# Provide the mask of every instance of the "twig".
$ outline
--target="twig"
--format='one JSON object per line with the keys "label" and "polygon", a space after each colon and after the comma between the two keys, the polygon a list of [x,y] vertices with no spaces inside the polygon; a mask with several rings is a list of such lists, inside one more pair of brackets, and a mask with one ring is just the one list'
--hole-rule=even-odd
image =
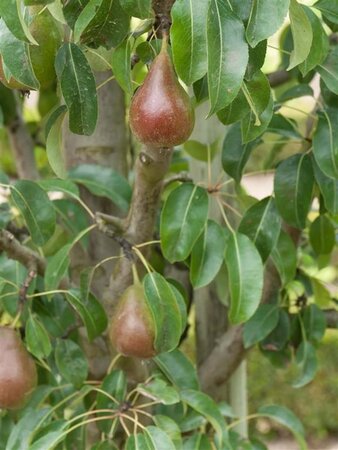
{"label": "twig", "polygon": [[99,225],[99,230],[118,243],[122,250],[125,256],[129,261],[134,262],[135,258],[132,251],[133,250],[133,246],[128,240],[121,236],[117,234],[116,233],[116,229],[112,226],[108,225],[103,222],[101,222],[97,225]]}
{"label": "twig", "polygon": [[37,264],[35,260],[36,259],[32,259],[27,268],[28,270],[27,275],[22,286],[19,291],[19,308],[23,308],[24,304],[27,299],[27,292],[32,282],[33,282],[37,275]]}
{"label": "twig", "polygon": [[123,233],[125,228],[125,220],[115,216],[110,215],[100,212],[96,212],[95,217],[96,221],[100,227],[106,224],[110,224],[114,228],[116,232]]}
{"label": "twig", "polygon": [[[0,250],[5,251],[9,259],[12,259],[18,261],[30,271],[30,268],[32,268],[32,264],[34,264],[35,272],[40,275],[44,276],[47,264],[46,260],[37,253],[25,246],[20,243],[9,231],[5,230],[0,230]],[[59,286],[62,289],[66,289],[70,286],[66,279],[62,279]],[[27,297],[27,289],[25,294]]]}
{"label": "twig", "polygon": [[174,182],[189,182],[193,181],[189,174],[185,172],[181,172],[181,173],[176,174],[166,178],[163,182],[163,188],[165,188],[169,185]]}
{"label": "twig", "polygon": [[2,250],[6,252],[8,257],[17,261],[24,265],[24,266],[28,268],[32,265],[32,260],[35,262],[38,274],[43,276],[46,268],[46,263],[45,259],[35,252],[29,248],[23,245],[15,238],[13,234],[6,230],[0,230],[0,251]]}

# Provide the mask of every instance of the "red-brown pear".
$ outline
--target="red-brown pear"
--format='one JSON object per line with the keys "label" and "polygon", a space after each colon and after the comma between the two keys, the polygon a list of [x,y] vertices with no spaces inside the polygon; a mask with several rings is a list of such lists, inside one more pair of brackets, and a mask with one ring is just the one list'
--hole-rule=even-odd
{"label": "red-brown pear", "polygon": [[154,341],[155,335],[154,322],[145,300],[143,286],[139,283],[129,286],[117,303],[112,319],[109,333],[111,342],[116,351],[126,356],[136,357],[145,359],[155,356],[156,352],[154,348]]}
{"label": "red-brown pear", "polygon": [[29,354],[23,344],[18,334],[14,329],[6,327],[0,327],[0,409],[17,409],[23,407],[25,403],[36,386],[37,382],[37,373],[36,366],[33,359]]}
{"label": "red-brown pear", "polygon": [[139,141],[146,145],[157,147],[172,147],[183,143],[189,138],[194,126],[194,111],[191,104],[190,98],[178,81],[167,48],[166,38],[164,38],[161,50],[159,54],[154,60],[146,77],[143,84],[136,92],[131,102],[130,109],[130,125],[132,131]]}

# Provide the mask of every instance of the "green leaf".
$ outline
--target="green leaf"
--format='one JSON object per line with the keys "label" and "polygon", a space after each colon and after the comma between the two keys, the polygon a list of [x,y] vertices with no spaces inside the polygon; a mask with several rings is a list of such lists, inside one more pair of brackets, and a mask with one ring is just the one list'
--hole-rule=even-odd
{"label": "green leaf", "polygon": [[281,278],[282,284],[285,285],[294,279],[296,272],[297,261],[297,257],[296,248],[292,240],[288,234],[282,230],[281,231],[277,243],[271,254],[272,260],[278,271]]}
{"label": "green leaf", "polygon": [[[7,88],[0,82],[0,112],[1,116],[0,123],[0,129],[4,125],[10,125],[15,119],[17,113],[16,110],[16,102],[14,94],[12,90]],[[0,171],[0,181],[6,184],[6,181],[1,181],[4,175],[4,172]]]}
{"label": "green leaf", "polygon": [[27,180],[18,180],[11,188],[11,196],[20,212],[23,216],[30,233],[33,241],[36,245],[41,246],[46,243],[53,234],[55,229],[55,212],[53,206],[46,193],[37,183]]}
{"label": "green leaf", "polygon": [[147,439],[146,438],[144,434],[143,434],[137,433],[139,434],[130,435],[127,440],[126,443],[125,450],[157,450],[152,443],[152,442]]}
{"label": "green leaf", "polygon": [[261,347],[263,350],[275,352],[282,351],[286,346],[289,340],[290,334],[290,321],[288,313],[284,309],[278,308],[278,320],[276,325],[270,333],[261,343]]}
{"label": "green leaf", "polygon": [[297,128],[297,124],[292,120],[283,116],[280,114],[274,114],[270,122],[266,131],[270,133],[274,133],[284,137],[289,138],[301,139],[302,135],[300,133]]}
{"label": "green leaf", "polygon": [[267,40],[262,40],[255,48],[249,47],[249,59],[247,68],[245,76],[245,81],[251,81],[253,77],[263,66],[265,61],[267,48]]}
{"label": "green leaf", "polygon": [[196,100],[196,104],[200,104],[201,103],[208,98],[208,82],[206,74],[204,77],[197,81],[193,84],[193,90]]}
{"label": "green leaf", "polygon": [[303,426],[299,420],[290,410],[283,406],[275,405],[262,406],[264,407],[259,408],[258,413],[268,417],[273,420],[282,425],[288,428],[294,435],[297,441],[300,446],[301,450],[306,450],[307,448],[306,443],[304,437],[304,430]]}
{"label": "green leaf", "polygon": [[247,40],[251,47],[255,47],[258,43],[274,34],[282,25],[287,14],[289,6],[289,0],[253,0],[250,13],[249,20],[246,31]]}
{"label": "green leaf", "polygon": [[82,164],[70,170],[69,175],[69,179],[85,186],[92,194],[105,197],[109,199],[124,211],[127,211],[129,207],[129,203],[131,196],[131,189],[126,179],[120,174],[109,167],[105,167],[93,164]]}
{"label": "green leaf", "polygon": [[146,436],[146,440],[150,441],[154,448],[154,449],[159,450],[176,450],[174,445],[172,441],[166,432],[157,427],[153,426],[148,426],[145,430]]}
{"label": "green leaf", "polygon": [[338,178],[338,109],[330,108],[325,112],[317,114],[319,118],[315,132],[313,136],[313,151],[316,162],[321,170],[323,172],[329,177],[334,178]]}
{"label": "green leaf", "polygon": [[310,51],[306,59],[299,65],[299,69],[304,77],[310,71],[323,62],[327,55],[329,50],[329,42],[328,37],[323,27],[321,22],[317,16],[312,11],[309,7],[303,5],[303,8],[312,26],[313,38]]}
{"label": "green leaf", "polygon": [[67,274],[70,263],[70,259],[69,254],[73,244],[68,244],[63,246],[60,250],[48,259],[47,264],[45,275],[45,287],[46,291],[52,291],[58,288],[61,281]]}
{"label": "green leaf", "polygon": [[334,23],[338,24],[338,5],[335,1],[329,0],[319,0],[312,6],[314,7],[322,12],[323,16],[325,17]]}
{"label": "green leaf", "polygon": [[338,47],[334,46],[330,51],[325,61],[318,67],[318,71],[322,79],[329,90],[338,95]]}
{"label": "green leaf", "polygon": [[[87,228],[89,224],[88,220],[88,216],[81,205],[78,204],[69,199],[60,199],[53,202],[54,209],[56,210],[60,224],[69,234],[76,236]],[[80,242],[85,250],[88,247],[89,237],[88,233],[81,238]]]}
{"label": "green leaf", "polygon": [[98,393],[97,398],[97,409],[117,409],[119,404],[112,400],[113,398],[122,403],[125,399],[127,392],[127,381],[125,373],[121,370],[114,370],[105,377],[102,383],[101,389],[110,395],[111,397],[106,396],[102,393]]}
{"label": "green leaf", "polygon": [[200,142],[193,140],[188,140],[183,145],[184,150],[191,156],[196,159],[202,161],[207,162],[210,154],[211,161],[217,152],[219,146],[218,139],[211,144],[204,144]]}
{"label": "green leaf", "polygon": [[63,378],[77,387],[80,387],[87,378],[88,374],[88,363],[85,355],[82,349],[74,341],[67,339],[57,339],[55,351],[55,361],[58,369]]}
{"label": "green leaf", "polygon": [[207,436],[203,434],[195,434],[184,441],[184,443],[183,450],[212,450],[212,447],[210,442]]}
{"label": "green leaf", "polygon": [[124,10],[131,16],[136,17],[143,19],[145,19],[151,17],[152,15],[151,0],[120,0],[121,5]]}
{"label": "green leaf", "polygon": [[38,183],[41,188],[48,192],[55,191],[61,192],[72,197],[78,198],[80,196],[79,191],[79,190],[76,184],[75,184],[69,180],[49,179],[45,179],[43,180],[39,180]]}
{"label": "green leaf", "polygon": [[208,3],[204,0],[179,0],[174,3],[171,13],[173,23],[170,30],[173,56],[175,67],[179,76],[185,83],[189,85],[195,82],[204,76],[207,71],[207,59],[206,24],[208,8]]}
{"label": "green leaf", "polygon": [[83,33],[93,19],[94,19],[97,12],[104,0],[89,0],[80,13],[74,25],[74,42],[77,43],[80,41],[82,33]]}
{"label": "green leaf", "polygon": [[289,12],[293,42],[294,47],[290,57],[290,62],[287,70],[290,70],[296,66],[301,63],[308,57],[311,47],[313,39],[313,35],[311,23],[302,5],[301,5],[295,0],[290,0],[290,8]]}
{"label": "green leaf", "polygon": [[2,229],[6,228],[8,224],[12,219],[12,213],[10,207],[11,206],[7,203],[0,203],[0,229]]}
{"label": "green leaf", "polygon": [[309,236],[311,245],[314,250],[318,255],[325,254],[330,254],[335,246],[336,241],[335,234],[335,229],[332,223],[328,217],[324,215],[319,215],[311,224],[309,232]]}
{"label": "green leaf", "polygon": [[247,115],[248,115],[250,111],[250,107],[248,102],[244,94],[243,89],[241,89],[235,98],[229,105],[217,112],[217,117],[222,123],[226,125],[234,123],[242,119]]}
{"label": "green leaf", "polygon": [[326,317],[323,311],[315,304],[309,304],[302,312],[302,317],[304,329],[305,331],[306,337],[311,343],[316,344],[320,342],[323,338],[325,333],[327,324]]}
{"label": "green leaf", "polygon": [[245,348],[248,348],[261,341],[268,336],[271,331],[275,328],[278,322],[279,316],[279,310],[277,305],[271,304],[263,304],[258,307],[255,313],[248,322],[246,322],[244,326],[244,330],[243,339]]}
{"label": "green leaf", "polygon": [[[143,278],[143,283],[146,300],[154,320],[155,328],[155,336],[154,347],[159,352],[167,352],[173,350],[178,344],[186,318],[181,316],[181,309],[178,303],[177,290],[174,293],[174,289],[159,273],[149,273]],[[185,301],[181,296],[181,303]]]}
{"label": "green leaf", "polygon": [[323,197],[325,206],[328,211],[333,215],[338,214],[338,180],[332,178],[323,173],[313,158],[313,167],[316,181],[320,190],[321,194]]}
{"label": "green leaf", "polygon": [[[114,370],[105,377],[101,386],[101,390],[107,393],[109,395],[105,395],[100,392],[97,395],[97,405],[96,409],[100,410],[105,409],[118,410],[120,404],[121,404],[125,401],[127,392],[127,381],[125,373],[121,370]],[[97,424],[100,430],[105,433],[109,433],[112,427],[112,423],[111,419],[107,419],[109,420],[99,421]],[[107,415],[106,413],[102,413],[102,415]],[[116,401],[112,400],[115,399]]]}
{"label": "green leaf", "polygon": [[132,82],[131,75],[131,43],[130,39],[125,39],[114,51],[112,57],[112,69],[115,76],[116,80],[124,91],[131,96],[133,92]]}
{"label": "green leaf", "polygon": [[54,427],[53,431],[47,433],[39,439],[32,444],[29,448],[29,450],[39,450],[54,449],[57,445],[59,443],[66,438],[65,431],[69,427],[69,423],[66,421],[61,421],[61,420],[57,423],[55,422],[53,423]]}
{"label": "green leaf", "polygon": [[12,429],[9,436],[8,440],[6,444],[6,450],[28,450],[30,447],[30,443],[32,439],[32,434],[36,432],[38,426],[42,423],[44,419],[50,412],[50,408],[39,409],[41,410],[28,409],[22,417],[18,421]]}
{"label": "green leaf", "polygon": [[209,284],[216,276],[223,262],[226,243],[225,235],[222,228],[216,222],[209,220],[205,229],[205,231],[199,238],[193,248],[191,256],[190,275],[191,282],[195,289]]}
{"label": "green leaf", "polygon": [[311,278],[311,283],[313,292],[314,300],[318,306],[322,308],[326,308],[330,306],[331,304],[331,294],[327,288],[318,280],[315,278]]}
{"label": "green leaf", "polygon": [[189,389],[190,390],[182,390],[180,394],[182,401],[200,414],[204,416],[208,420],[215,430],[218,436],[219,441],[221,442],[223,438],[223,430],[225,426],[225,422],[217,404],[208,396],[202,392]]}
{"label": "green leaf", "polygon": [[248,21],[250,15],[251,7],[252,0],[241,0],[243,1],[239,2],[236,0],[229,0],[229,4],[231,4],[231,6],[236,15],[242,19],[244,21]]}
{"label": "green leaf", "polygon": [[34,316],[30,315],[26,323],[25,331],[27,348],[33,355],[39,359],[46,357],[50,354],[52,349],[51,344],[48,333],[45,328],[39,320]]}
{"label": "green leaf", "polygon": [[107,325],[107,317],[104,309],[100,302],[96,298],[91,292],[87,298],[81,298],[80,289],[72,289],[68,291],[66,296],[68,301],[72,306],[78,313],[85,324],[89,340],[92,341],[96,337],[100,335],[106,329]]}
{"label": "green leaf", "polygon": [[55,0],[24,0],[24,4],[27,6],[38,5],[46,5],[51,3]]}
{"label": "green leaf", "polygon": [[256,140],[250,143],[242,144],[241,131],[240,123],[236,123],[229,129],[226,135],[223,143],[222,154],[222,165],[225,172],[234,179],[238,183],[240,182],[245,165],[247,162],[252,150],[257,144]]}
{"label": "green leaf", "polygon": [[281,227],[281,220],[275,205],[275,201],[273,197],[267,197],[255,204],[247,210],[240,223],[238,230],[239,232],[248,236],[255,244],[261,256],[263,262],[265,262],[278,241]]}
{"label": "green leaf", "polygon": [[[305,96],[309,96],[313,97],[314,95],[313,89],[307,84],[298,84],[294,86],[293,86],[285,91],[278,99],[278,102],[285,102],[289,100]],[[282,115],[279,114],[275,116],[283,117],[286,120]]]}
{"label": "green leaf", "polygon": [[251,112],[250,114],[254,116],[255,120],[254,126],[258,128],[261,124],[260,118],[266,109],[269,104],[271,95],[271,91],[269,82],[266,76],[259,69],[252,77],[249,81],[244,82],[241,88],[250,107]]}
{"label": "green leaf", "polygon": [[74,34],[77,41],[80,39],[81,43],[94,48],[102,46],[108,49],[118,46],[125,38],[129,30],[129,16],[121,6],[119,0],[91,0],[84,8],[78,17],[74,29]]}
{"label": "green leaf", "polygon": [[245,235],[238,233],[231,233],[229,238],[225,256],[225,260],[228,272],[231,302],[229,316],[231,322],[235,324],[247,321],[255,312],[261,299],[263,284],[263,266],[261,258],[253,242]]}
{"label": "green leaf", "polygon": [[181,431],[178,425],[174,420],[167,416],[158,414],[158,415],[153,416],[153,418],[155,425],[166,433],[171,439],[174,445],[176,450],[182,450],[182,442]]}
{"label": "green leaf", "polygon": [[96,88],[95,80],[92,71],[82,50],[75,43],[64,43],[58,51],[55,62],[56,73],[60,83],[62,94],[69,111],[69,127],[72,132],[78,134],[91,135],[94,131],[96,126],[98,110]]}
{"label": "green leaf", "polygon": [[208,83],[210,100],[211,106],[210,107],[209,116],[228,105],[236,96],[242,84],[248,60],[248,47],[244,35],[244,27],[242,22],[232,11],[226,2],[219,0],[211,0],[209,6],[207,22],[208,74]]}
{"label": "green leaf", "polygon": [[184,183],[171,192],[166,201],[162,210],[160,227],[161,243],[164,256],[169,262],[182,261],[189,256],[196,241],[202,232],[206,223],[208,212],[208,196],[206,190],[190,183]]}
{"label": "green leaf", "polygon": [[296,379],[293,381],[292,386],[295,388],[299,388],[304,386],[313,380],[317,370],[317,361],[315,349],[311,343],[305,341],[300,344],[297,350],[296,355],[296,362],[298,369],[299,373]]}
{"label": "green leaf", "polygon": [[197,376],[196,371],[190,360],[189,360],[180,350],[176,349],[169,353],[164,353],[155,357],[153,360],[170,381],[175,386],[180,389],[192,389],[196,390],[199,389],[199,384]]}
{"label": "green leaf", "polygon": [[59,178],[66,178],[67,174],[65,163],[64,149],[62,133],[62,125],[65,118],[67,111],[67,107],[64,105],[62,105],[54,111],[49,118],[45,128],[49,130],[45,132],[47,137],[46,144],[47,157],[51,167],[55,173]]}
{"label": "green leaf", "polygon": [[274,103],[272,95],[270,95],[270,99],[268,104],[264,111],[259,115],[259,120],[257,123],[257,117],[253,109],[251,109],[250,113],[242,119],[241,123],[242,139],[243,144],[247,143],[255,139],[265,132],[271,120],[273,113],[273,109]]}
{"label": "green leaf", "polygon": [[312,166],[310,157],[306,154],[296,154],[283,161],[278,167],[275,174],[274,187],[276,204],[280,214],[285,221],[296,228],[301,229],[305,228],[306,219],[311,205],[314,180]]}
{"label": "green leaf", "polygon": [[33,44],[38,45],[38,44],[30,32],[27,25],[24,20],[22,4],[20,0],[0,0],[0,15],[3,19],[6,24],[16,38],[22,41],[29,42]]}
{"label": "green leaf", "polygon": [[18,40],[7,27],[3,19],[0,19],[0,51],[2,62],[2,64],[6,66],[10,73],[16,80],[24,85],[29,89],[39,89],[39,83],[34,73],[31,63],[29,51],[29,45],[26,43]]}
{"label": "green leaf", "polygon": [[176,389],[170,386],[164,381],[160,379],[156,378],[148,383],[139,384],[137,388],[140,393],[146,397],[160,402],[165,405],[170,405],[178,403],[180,399]]}

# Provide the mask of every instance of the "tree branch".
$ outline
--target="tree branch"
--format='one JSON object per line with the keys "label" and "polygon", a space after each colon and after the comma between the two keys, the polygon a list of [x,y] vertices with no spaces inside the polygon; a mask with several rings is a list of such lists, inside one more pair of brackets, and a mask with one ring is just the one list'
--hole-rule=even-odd
{"label": "tree branch", "polygon": [[243,359],[245,351],[243,344],[243,325],[231,327],[225,332],[208,357],[200,367],[199,370],[199,377],[201,384],[202,390],[212,396],[217,397],[219,387],[225,383],[230,377]]}
{"label": "tree branch", "polygon": [[34,156],[34,142],[27,128],[22,116],[21,108],[17,100],[16,116],[7,126],[8,133],[11,146],[15,158],[15,162],[19,178],[30,179],[38,179],[39,175]]}
{"label": "tree branch", "polygon": [[14,235],[6,230],[0,230],[0,250],[5,251],[8,257],[19,262],[27,268],[31,267],[32,261],[35,261],[37,269],[37,273],[43,277],[46,267],[46,263],[45,259],[26,246],[23,246],[20,242],[15,239]]}
{"label": "tree branch", "polygon": [[[132,245],[136,245],[148,241],[152,239],[158,211],[158,207],[163,186],[163,181],[170,164],[173,148],[165,148],[143,147],[135,164],[135,179],[131,204],[128,216],[125,222],[125,230],[122,237]],[[112,314],[115,304],[118,299],[129,285],[133,282],[131,269],[132,261],[127,258],[123,258],[117,263],[111,278],[109,287],[104,294],[104,303],[108,316]],[[141,271],[143,267],[139,264]],[[148,251],[144,248],[143,252]]]}
{"label": "tree branch", "polygon": [[[34,274],[36,271],[39,275],[44,276],[47,264],[45,259],[35,252],[29,248],[21,244],[9,231],[5,230],[0,230],[0,251],[6,252],[8,258],[18,261],[30,271],[34,268]],[[70,286],[66,279],[63,279],[60,284],[60,289],[66,289]],[[30,279],[28,276],[26,281]]]}

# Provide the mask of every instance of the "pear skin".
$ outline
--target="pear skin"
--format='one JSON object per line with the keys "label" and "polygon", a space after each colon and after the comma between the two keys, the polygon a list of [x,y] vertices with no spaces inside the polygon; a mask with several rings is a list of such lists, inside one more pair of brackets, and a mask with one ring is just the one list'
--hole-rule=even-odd
{"label": "pear skin", "polygon": [[23,344],[18,334],[14,329],[7,327],[0,327],[0,409],[17,409],[23,407],[30,395],[37,385],[37,373],[36,366],[33,359],[29,354]]}
{"label": "pear skin", "polygon": [[144,296],[143,286],[140,284],[134,284],[127,289],[117,303],[112,319],[109,332],[111,342],[116,351],[126,356],[135,357],[146,359],[155,356],[156,352],[154,348],[154,339],[155,335],[153,319],[146,303]]}
{"label": "pear skin", "polygon": [[179,82],[175,73],[167,48],[166,38],[164,39],[160,53],[154,60],[146,77],[143,84],[136,92],[131,101],[129,117],[131,130],[138,140],[142,143],[149,146],[162,148],[164,147],[169,148],[183,143],[189,138],[194,126],[194,111],[191,104],[190,98]]}

